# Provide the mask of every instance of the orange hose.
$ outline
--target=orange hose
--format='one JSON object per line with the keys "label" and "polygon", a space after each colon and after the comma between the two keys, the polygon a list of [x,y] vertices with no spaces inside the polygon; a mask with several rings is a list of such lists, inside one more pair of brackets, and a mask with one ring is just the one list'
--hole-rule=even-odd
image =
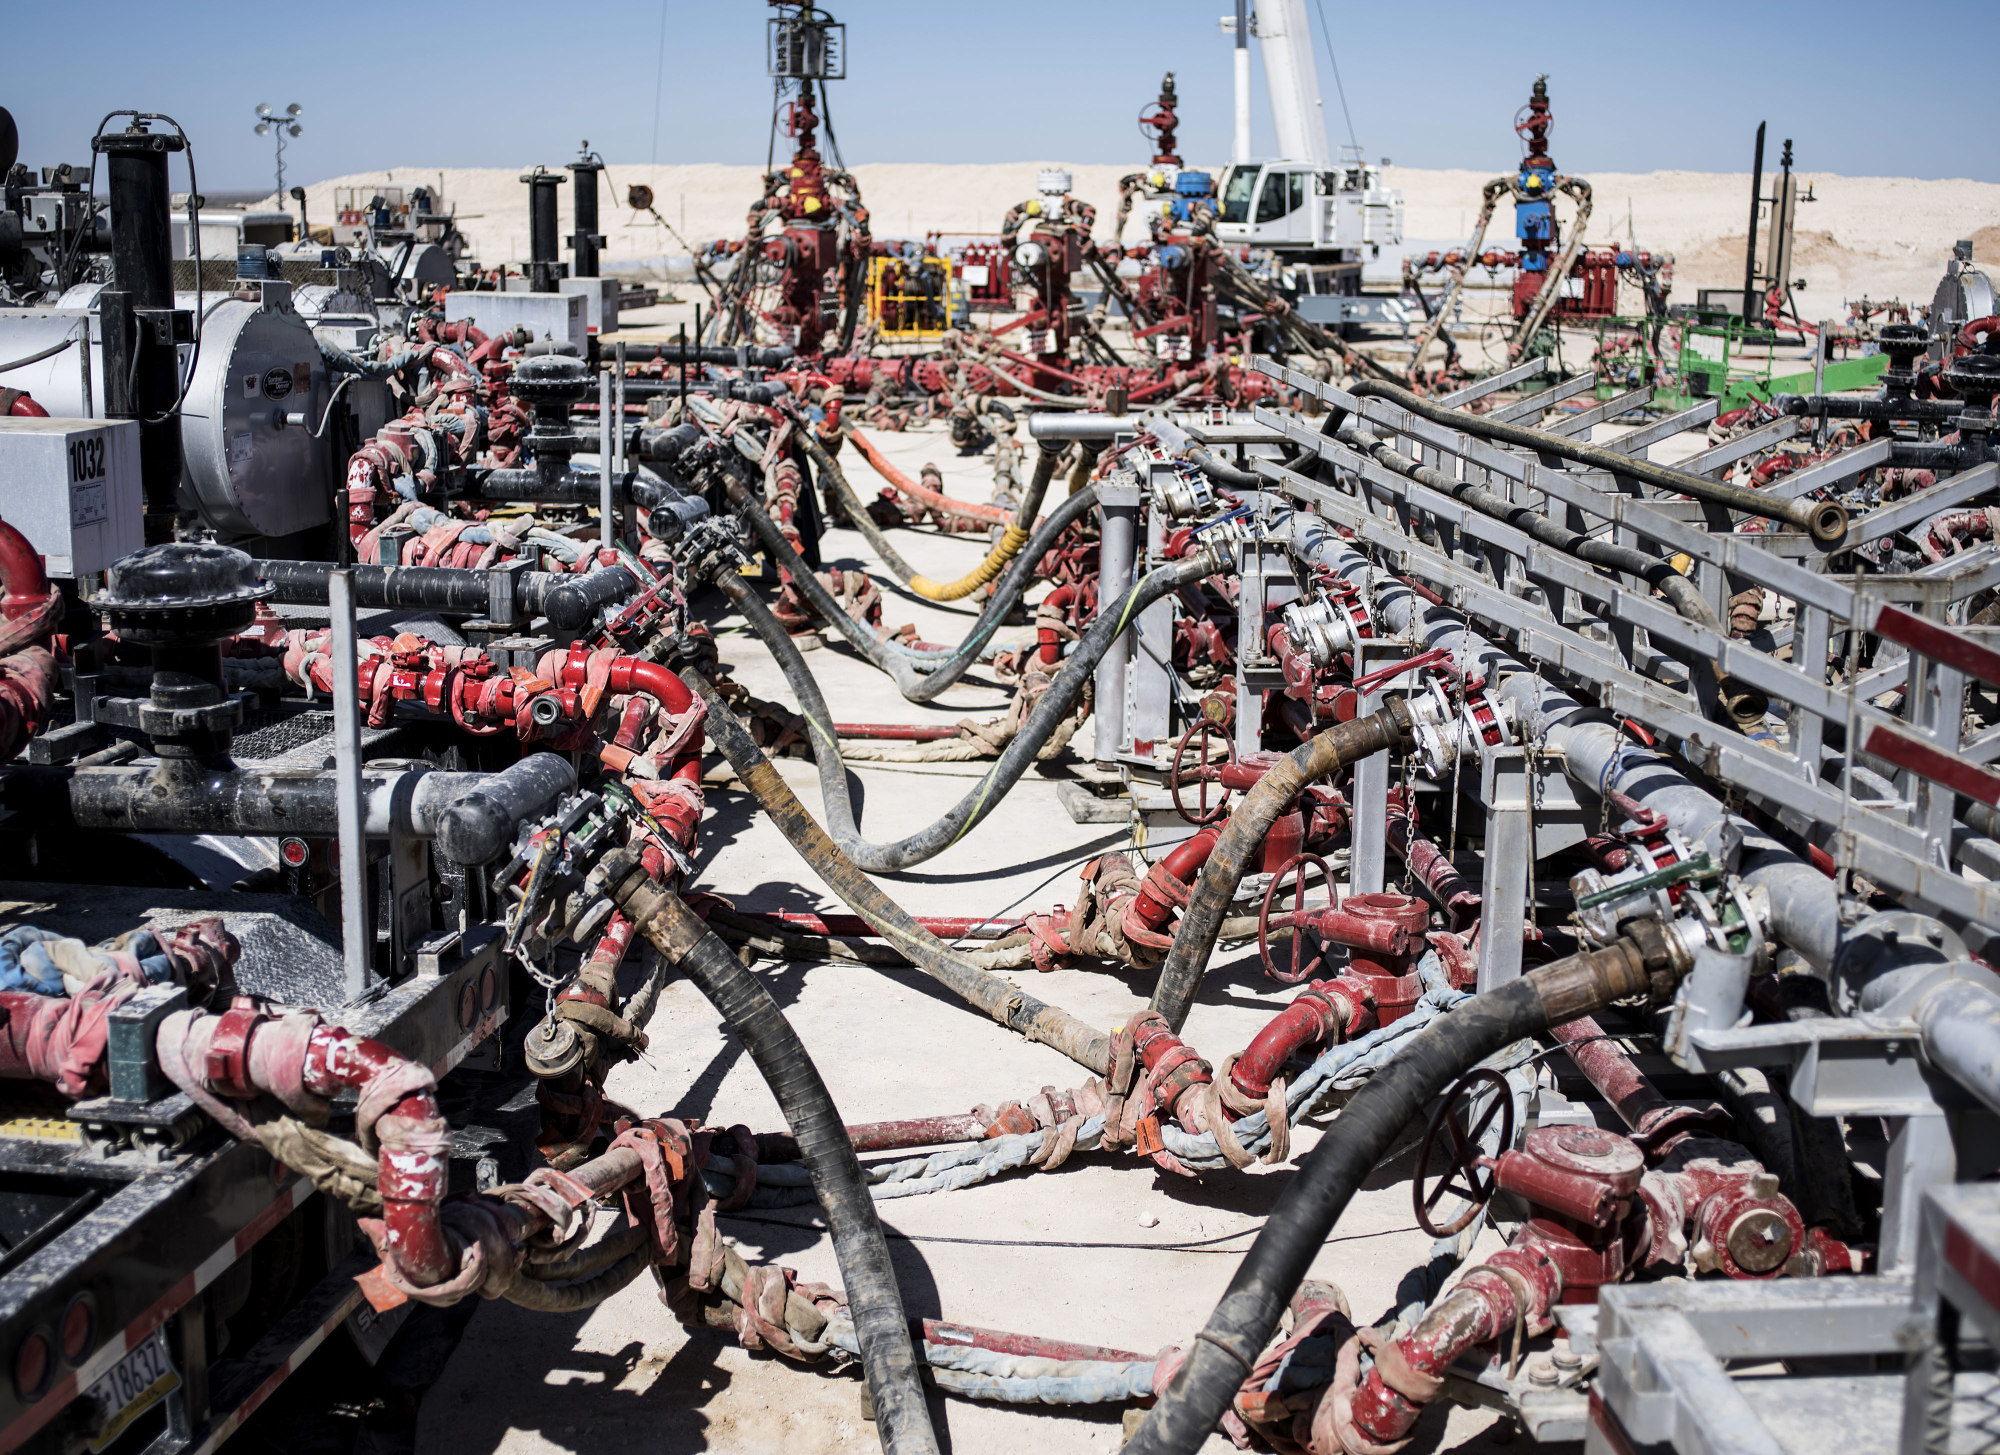
{"label": "orange hose", "polygon": [[897,491],[939,509],[1004,526],[1012,522],[1014,513],[1003,507],[959,501],[911,480],[884,457],[876,447],[860,431],[849,429],[849,437],[875,470]]}

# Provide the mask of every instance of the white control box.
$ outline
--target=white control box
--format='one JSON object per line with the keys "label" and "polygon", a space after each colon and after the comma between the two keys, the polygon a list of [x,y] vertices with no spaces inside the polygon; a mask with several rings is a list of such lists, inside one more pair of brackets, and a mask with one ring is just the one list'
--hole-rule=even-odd
{"label": "white control box", "polygon": [[618,329],[619,301],[622,285],[618,278],[608,276],[589,278],[563,278],[559,285],[564,294],[576,293],[586,298],[586,329],[591,334],[611,333]]}
{"label": "white control box", "polygon": [[452,290],[445,299],[447,321],[471,320],[481,331],[489,335],[524,326],[535,340],[552,339],[573,344],[580,355],[585,351],[589,337],[587,299],[582,293],[549,293],[466,291]]}
{"label": "white control box", "polygon": [[101,572],[120,558],[140,549],[144,543],[144,504],[140,470],[139,427],[137,421],[0,416],[0,516],[22,533],[46,562],[49,576],[68,578]]}

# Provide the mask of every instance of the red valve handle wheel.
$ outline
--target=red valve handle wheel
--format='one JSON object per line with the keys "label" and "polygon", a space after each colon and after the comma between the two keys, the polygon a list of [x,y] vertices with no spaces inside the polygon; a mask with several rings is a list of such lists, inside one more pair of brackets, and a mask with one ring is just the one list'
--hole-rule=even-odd
{"label": "red valve handle wheel", "polygon": [[[1316,854],[1302,852],[1288,859],[1273,876],[1265,892],[1258,921],[1258,947],[1266,976],[1281,983],[1296,984],[1314,976],[1326,960],[1327,942],[1319,936],[1314,926],[1321,910],[1305,908],[1306,866],[1316,864],[1328,888],[1329,907],[1338,909],[1338,893],[1326,859]],[[1281,888],[1295,871],[1292,905],[1274,928],[1291,928],[1285,968],[1281,969],[1273,958],[1271,939],[1273,906],[1279,902]],[[1313,952],[1308,960],[1308,941]]]}
{"label": "red valve handle wheel", "polygon": [[[1219,778],[1219,770],[1208,761],[1208,740],[1212,737],[1220,740],[1227,751],[1226,763],[1236,761],[1233,740],[1228,732],[1215,722],[1205,718],[1190,727],[1177,743],[1168,781],[1174,807],[1184,821],[1196,827],[1203,827],[1218,822],[1226,816],[1229,793],[1225,788],[1212,808],[1208,801],[1208,785]],[[1198,813],[1190,813],[1182,797],[1182,788],[1186,782],[1199,782]],[[1198,738],[1202,744],[1192,776],[1184,776],[1182,771],[1188,748]]]}
{"label": "red valve handle wheel", "polygon": [[[1514,1141],[1513,1095],[1504,1075],[1491,1069],[1475,1069],[1461,1078],[1444,1097],[1430,1119],[1418,1151],[1417,1174],[1411,1183],[1414,1212],[1419,1226],[1432,1237],[1444,1237],[1465,1229],[1489,1202],[1495,1189],[1495,1159],[1484,1156],[1480,1144],[1497,1117],[1500,1121],[1499,1148],[1504,1152]],[[1466,1208],[1448,1223],[1435,1222],[1434,1213],[1448,1193],[1466,1199]],[[1431,1157],[1440,1132],[1448,1133],[1451,1158],[1431,1181]],[[1492,1100],[1475,1117],[1471,1114],[1478,1092],[1490,1087]]]}

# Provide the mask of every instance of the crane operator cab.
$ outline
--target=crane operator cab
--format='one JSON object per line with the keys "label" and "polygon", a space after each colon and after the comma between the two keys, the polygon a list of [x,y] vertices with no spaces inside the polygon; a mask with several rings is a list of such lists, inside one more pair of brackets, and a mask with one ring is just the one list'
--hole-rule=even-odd
{"label": "crane operator cab", "polygon": [[1381,167],[1365,164],[1357,154],[1325,170],[1306,162],[1283,160],[1234,164],[1224,171],[1219,189],[1220,207],[1216,234],[1225,244],[1298,253],[1341,255],[1311,258],[1314,263],[1361,262],[1402,241],[1403,203],[1400,190],[1383,187]]}

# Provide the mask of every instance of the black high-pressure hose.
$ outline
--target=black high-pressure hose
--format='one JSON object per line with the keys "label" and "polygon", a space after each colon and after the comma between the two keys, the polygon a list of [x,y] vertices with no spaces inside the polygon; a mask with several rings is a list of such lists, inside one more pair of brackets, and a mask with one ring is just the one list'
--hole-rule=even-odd
{"label": "black high-pressure hose", "polygon": [[[876,869],[876,863],[902,845],[877,846],[861,838],[831,713],[816,680],[790,636],[748,585],[726,572],[717,577],[717,584],[772,652],[793,692],[812,736],[813,755],[820,780],[829,833],[843,852],[863,869]],[[1031,718],[1021,731],[1036,730],[1037,750],[1061,719],[1053,716],[1044,725]],[[1001,787],[1002,796],[1012,785],[1012,780]]]}
{"label": "black high-pressure hose", "polygon": [[1332,1133],[1319,1140],[1281,1195],[1208,1322],[1189,1347],[1188,1359],[1125,1449],[1129,1455],[1186,1455],[1203,1444],[1254,1367],[1290,1300],[1349,1201],[1412,1119],[1463,1072],[1509,1044],[1634,994],[1650,992],[1663,1002],[1676,978],[1664,937],[1650,922],[1639,921],[1631,938],[1545,966],[1459,1005],[1420,1030],[1352,1096]]}
{"label": "black high-pressure hose", "polygon": [[1682,617],[1719,632],[1722,624],[1692,581],[1664,561],[1631,547],[1622,546],[1568,529],[1541,513],[1515,503],[1495,491],[1452,478],[1397,451],[1388,441],[1349,418],[1340,424],[1334,437],[1401,476],[1455,499],[1492,518],[1508,524],[1556,550],[1595,566],[1639,577],[1655,588]]}
{"label": "black high-pressure hose", "polygon": [[1549,454],[1649,484],[1662,491],[1687,495],[1756,516],[1792,524],[1805,531],[1822,550],[1834,550],[1845,538],[1849,523],[1846,509],[1837,503],[1780,499],[1750,489],[1726,484],[1529,426],[1505,422],[1427,400],[1399,385],[1371,378],[1354,383],[1347,391],[1357,397],[1379,397],[1434,423],[1484,438]]}
{"label": "black high-pressure hose", "polygon": [[909,700],[929,703],[954,684],[980,660],[985,647],[1035,582],[1035,569],[1071,524],[1088,516],[1098,505],[1098,491],[1090,487],[1064,499],[1037,528],[1024,549],[1013,559],[995,587],[995,593],[972,628],[948,657],[924,660],[926,675],[903,695]]}
{"label": "black high-pressure hose", "polygon": [[706,732],[800,855],[827,886],[916,967],[966,1002],[1032,1041],[1044,1043],[1088,1069],[1103,1075],[1109,1068],[1107,1037],[1069,1014],[1030,995],[961,956],[923,928],[852,863],[811,816],[701,670],[682,662],[674,670],[709,706]]}
{"label": "black high-pressure hose", "polygon": [[1032,583],[1035,566],[1065,528],[1097,505],[1097,493],[1093,487],[1068,498],[1038,528],[1026,549],[1011,562],[994,595],[970,634],[948,658],[920,659],[889,645],[851,618],[808,568],[749,490],[726,465],[722,472],[728,497],[745,514],[759,538],[823,618],[873,664],[890,676],[906,700],[927,702],[940,695],[977,662],[981,650]]}
{"label": "black high-pressure hose", "polygon": [[[977,661],[984,646],[1032,584],[1034,568],[1069,526],[1096,505],[1097,493],[1091,488],[1072,493],[1026,538],[1025,546],[1013,555],[973,629],[950,656],[937,661],[914,688],[903,688],[907,700],[925,702],[941,694]],[[853,523],[894,574],[910,585],[920,578],[868,515],[839,465],[807,432],[801,432],[808,451]],[[1059,454],[1044,448],[1039,452],[1036,467],[1010,530],[1020,531],[1033,522],[1051,482]]]}
{"label": "black high-pressure hose", "polygon": [[1206,448],[1198,445],[1189,447],[1184,453],[1185,457],[1200,469],[1202,473],[1217,484],[1232,490],[1264,490],[1268,484],[1262,477],[1229,464],[1216,456]]}
{"label": "black high-pressure hose", "polygon": [[764,986],[676,895],[653,882],[630,851],[620,850],[605,862],[605,880],[623,911],[666,959],[687,972],[749,1052],[784,1113],[832,1237],[884,1449],[895,1454],[932,1455],[938,1448],[887,1244],[860,1165],[841,1116],[802,1042]]}
{"label": "black high-pressure hose", "polygon": [[1044,499],[1057,462],[1056,453],[1040,448],[1035,468],[1010,525],[984,561],[956,582],[938,583],[912,568],[869,515],[834,457],[814,438],[810,429],[802,429],[797,433],[824,479],[831,482],[834,492],[852,523],[891,570],[919,596],[932,601],[958,600],[1000,575],[1004,567],[1031,540],[1035,518]]}
{"label": "black high-pressure hose", "polygon": [[1412,719],[1407,705],[1397,698],[1375,714],[1339,724],[1319,734],[1289,753],[1259,779],[1232,813],[1200,873],[1160,972],[1151,1004],[1177,1033],[1186,1019],[1238,885],[1262,845],[1271,825],[1304,788],[1340,767],[1384,751],[1408,745]]}
{"label": "black high-pressure hose", "polygon": [[958,841],[989,814],[1035,760],[1036,755],[1080,699],[1098,663],[1139,613],[1160,599],[1231,566],[1218,550],[1202,547],[1183,561],[1161,566],[1130,586],[1119,601],[1101,603],[1099,612],[1019,730],[978,784],[931,826],[893,843],[878,845],[861,839],[853,818],[845,780],[824,701],[800,662],[797,677],[785,659],[796,652],[777,653],[813,730],[831,830],[842,851],[861,868],[872,873],[894,872],[928,860]]}

